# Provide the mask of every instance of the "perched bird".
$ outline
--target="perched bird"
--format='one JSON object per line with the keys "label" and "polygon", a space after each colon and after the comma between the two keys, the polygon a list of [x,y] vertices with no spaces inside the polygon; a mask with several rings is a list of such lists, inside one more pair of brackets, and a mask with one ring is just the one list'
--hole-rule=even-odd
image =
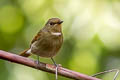
{"label": "perched bird", "polygon": [[[31,48],[27,49],[20,54],[20,56],[28,57],[29,56],[32,54],[34,54],[38,56],[38,62],[39,60],[39,55],[40,57],[51,58],[56,67],[57,67],[57,65],[54,60],[53,57],[57,54],[61,47],[63,42],[62,26],[63,21],[58,18],[52,18],[50,19],[49,19],[45,25],[37,34],[33,39],[30,45],[30,47]],[[57,78],[57,69],[56,71],[56,80]]]}

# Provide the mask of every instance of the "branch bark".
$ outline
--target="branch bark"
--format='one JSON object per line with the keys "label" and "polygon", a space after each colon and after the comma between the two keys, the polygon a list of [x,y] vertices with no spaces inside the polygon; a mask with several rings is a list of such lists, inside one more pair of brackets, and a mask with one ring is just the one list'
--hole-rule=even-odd
{"label": "branch bark", "polygon": [[[7,52],[0,50],[0,59],[6,60],[12,62],[24,65],[30,67],[41,70],[47,72],[56,74],[55,73],[55,66],[51,64],[48,64],[40,62],[39,65],[36,65],[36,62],[31,59],[24,57],[14,54],[13,54],[9,52]],[[58,70],[58,74],[65,77],[77,80],[102,80],[94,77],[93,77],[83,74],[82,74],[78,72],[73,71],[62,67],[59,67]]]}

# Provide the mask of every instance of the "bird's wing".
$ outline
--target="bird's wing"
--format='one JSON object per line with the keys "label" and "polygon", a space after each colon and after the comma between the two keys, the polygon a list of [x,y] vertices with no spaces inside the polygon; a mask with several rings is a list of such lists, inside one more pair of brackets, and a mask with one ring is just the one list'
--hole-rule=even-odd
{"label": "bird's wing", "polygon": [[31,44],[38,40],[40,38],[42,34],[42,30],[41,29],[33,39],[31,42]]}

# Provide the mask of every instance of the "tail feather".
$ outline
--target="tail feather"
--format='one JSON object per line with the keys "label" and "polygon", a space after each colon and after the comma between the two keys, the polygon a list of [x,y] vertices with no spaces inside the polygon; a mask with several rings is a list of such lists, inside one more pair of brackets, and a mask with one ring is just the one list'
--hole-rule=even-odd
{"label": "tail feather", "polygon": [[30,49],[27,49],[20,53],[20,56],[27,57],[28,57],[32,54],[26,52]]}

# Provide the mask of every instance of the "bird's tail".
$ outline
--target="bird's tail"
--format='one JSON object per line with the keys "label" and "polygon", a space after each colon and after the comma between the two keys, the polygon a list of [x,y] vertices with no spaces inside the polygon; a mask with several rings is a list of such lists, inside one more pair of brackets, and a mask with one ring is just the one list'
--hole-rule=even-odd
{"label": "bird's tail", "polygon": [[27,51],[30,49],[27,49],[20,53],[20,56],[27,57],[28,57],[32,54],[31,53],[27,53]]}

